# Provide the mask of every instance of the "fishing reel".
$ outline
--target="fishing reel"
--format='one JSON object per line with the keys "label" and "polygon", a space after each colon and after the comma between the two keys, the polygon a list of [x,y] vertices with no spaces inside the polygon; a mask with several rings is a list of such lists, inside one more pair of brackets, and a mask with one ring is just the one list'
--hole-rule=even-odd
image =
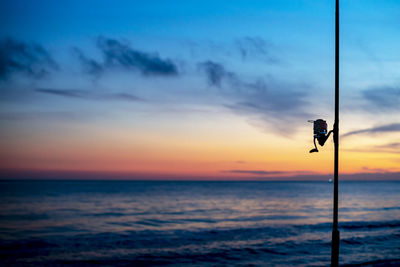
{"label": "fishing reel", "polygon": [[317,140],[320,146],[324,146],[325,143],[329,137],[333,130],[329,131],[328,133],[327,128],[328,127],[326,121],[321,119],[314,120],[316,121],[311,120],[307,121],[313,123],[314,139],[313,137],[314,148],[309,151],[311,153],[315,152],[319,152],[316,144],[316,140]]}

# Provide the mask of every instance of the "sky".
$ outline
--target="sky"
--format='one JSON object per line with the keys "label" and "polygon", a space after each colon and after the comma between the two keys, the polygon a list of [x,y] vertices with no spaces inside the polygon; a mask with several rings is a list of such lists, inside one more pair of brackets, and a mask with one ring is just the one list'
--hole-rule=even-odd
{"label": "sky", "polygon": [[[6,178],[18,173],[55,176],[62,174],[67,178],[91,176],[133,179],[222,179],[226,180],[267,179],[297,179],[327,178],[333,171],[333,142],[330,138],[319,153],[310,154],[313,136],[312,125],[308,120],[325,119],[332,130],[334,115],[334,0],[193,1],[107,1],[103,0],[71,1],[2,1],[0,6],[0,173]],[[341,0],[340,9],[340,174],[349,179],[400,179],[400,51],[400,2],[396,0]]]}

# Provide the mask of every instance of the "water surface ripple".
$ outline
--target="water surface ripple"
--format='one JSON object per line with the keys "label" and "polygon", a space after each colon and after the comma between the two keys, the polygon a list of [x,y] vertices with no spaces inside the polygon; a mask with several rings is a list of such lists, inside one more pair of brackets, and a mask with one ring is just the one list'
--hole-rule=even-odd
{"label": "water surface ripple", "polygon": [[[0,264],[4,266],[49,266],[69,264],[83,266],[139,266],[162,265],[191,266],[249,266],[328,266],[330,262],[330,249],[332,206],[332,183],[324,182],[150,182],[128,181],[0,181]],[[340,264],[351,266],[400,266],[400,182],[341,182],[340,186],[339,225],[341,233],[340,254]]]}

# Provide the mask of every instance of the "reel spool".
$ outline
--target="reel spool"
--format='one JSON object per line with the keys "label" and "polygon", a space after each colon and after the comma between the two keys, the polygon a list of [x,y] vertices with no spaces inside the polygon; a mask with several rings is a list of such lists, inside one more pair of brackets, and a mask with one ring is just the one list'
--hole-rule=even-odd
{"label": "reel spool", "polygon": [[320,146],[323,146],[328,138],[332,132],[330,130],[328,134],[328,126],[325,120],[321,119],[318,119],[314,121],[313,120],[309,120],[309,122],[313,123],[314,138],[313,140],[314,144],[314,148],[309,151],[311,153],[315,152],[319,152],[315,141],[317,139]]}

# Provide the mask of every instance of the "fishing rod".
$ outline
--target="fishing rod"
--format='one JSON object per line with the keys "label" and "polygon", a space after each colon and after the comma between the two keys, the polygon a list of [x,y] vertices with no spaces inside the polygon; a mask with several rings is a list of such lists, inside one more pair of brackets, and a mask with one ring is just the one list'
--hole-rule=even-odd
{"label": "fishing rod", "polygon": [[339,251],[340,233],[338,229],[338,175],[339,153],[339,0],[335,0],[335,116],[333,130],[327,132],[327,124],[325,120],[321,119],[308,121],[314,124],[313,131],[314,129],[314,148],[309,151],[310,153],[319,152],[315,140],[318,140],[319,145],[323,146],[329,137],[331,133],[333,133],[334,147],[334,182],[333,205],[333,222],[332,237],[331,260],[331,267],[337,267],[339,264]]}
{"label": "fishing rod", "polygon": [[339,153],[339,0],[336,0],[335,9],[336,10],[335,15],[335,120],[333,129],[334,135],[333,134],[334,142],[334,189],[333,212],[333,220],[332,241],[331,262],[331,266],[338,266],[339,262],[339,251],[340,233],[338,229],[338,175]]}

